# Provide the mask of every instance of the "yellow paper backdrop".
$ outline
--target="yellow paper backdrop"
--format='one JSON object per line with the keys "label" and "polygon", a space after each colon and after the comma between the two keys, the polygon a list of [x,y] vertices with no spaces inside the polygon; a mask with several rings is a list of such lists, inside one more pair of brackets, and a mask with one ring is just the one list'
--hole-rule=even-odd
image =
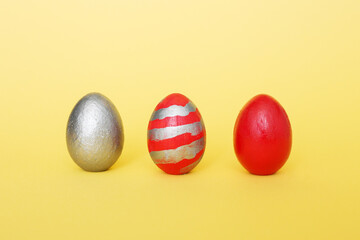
{"label": "yellow paper backdrop", "polygon": [[[360,1],[301,0],[207,1],[110,0],[56,1],[40,0],[28,1],[0,0],[0,239],[181,239],[360,239],[360,206]],[[197,105],[203,117],[207,131],[207,147],[202,161],[190,174],[179,176],[166,175],[154,165],[147,152],[146,139],[147,123],[156,104],[167,95],[174,92],[183,93]],[[293,128],[293,148],[288,162],[276,175],[263,177],[248,174],[238,162],[233,151],[232,138],[233,127],[239,111],[248,100],[260,92],[270,94],[280,102],[287,112]],[[123,153],[118,161],[109,171],[98,173],[85,172],[75,165],[67,152],[65,134],[67,119],[75,103],[84,95],[92,91],[101,92],[112,100],[122,117],[125,130],[125,143]]]}

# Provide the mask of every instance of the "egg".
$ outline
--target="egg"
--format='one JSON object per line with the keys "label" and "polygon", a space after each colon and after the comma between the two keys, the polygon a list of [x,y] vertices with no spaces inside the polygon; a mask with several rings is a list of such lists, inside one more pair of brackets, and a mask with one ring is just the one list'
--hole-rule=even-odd
{"label": "egg", "polygon": [[156,107],[151,117],[148,127],[148,133],[147,142],[150,155],[155,164],[166,173],[177,175],[188,173],[199,163],[204,153],[206,142],[206,136],[205,127],[200,113],[194,104],[188,98],[183,95],[178,93],[174,93],[163,99]]}
{"label": "egg", "polygon": [[120,115],[112,102],[100,93],[90,93],[83,97],[75,106],[71,113],[67,124],[66,137],[67,147],[71,157],[78,166],[87,171],[95,172],[107,170],[115,163],[121,154],[124,142],[124,135],[122,121]]}
{"label": "egg", "polygon": [[242,109],[238,115],[234,129],[234,146],[237,158],[240,162],[250,173],[258,175],[268,175],[273,174],[279,170],[284,165],[288,158],[291,150],[292,142],[292,131],[289,119],[283,107],[273,98],[267,95],[261,94],[251,99]]}

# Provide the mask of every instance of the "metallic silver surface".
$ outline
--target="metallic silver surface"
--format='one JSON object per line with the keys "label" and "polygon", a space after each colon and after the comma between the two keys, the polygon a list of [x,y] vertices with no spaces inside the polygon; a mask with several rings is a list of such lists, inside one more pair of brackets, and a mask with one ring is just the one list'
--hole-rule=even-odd
{"label": "metallic silver surface", "polygon": [[152,116],[151,117],[151,121],[159,119],[159,120],[163,119],[167,117],[180,116],[186,116],[191,112],[195,112],[196,110],[196,108],[192,102],[190,102],[183,106],[173,105],[169,107],[160,109],[154,112]]}
{"label": "metallic silver surface", "polygon": [[193,123],[184,125],[169,127],[161,128],[157,128],[149,130],[148,131],[148,139],[155,141],[158,141],[167,139],[175,137],[181,135],[185,133],[189,133],[193,136],[197,135],[201,133],[203,129],[202,127],[202,123],[200,121]]}
{"label": "metallic silver surface", "polygon": [[195,167],[198,165],[202,158],[202,155],[198,160],[192,163],[191,164],[180,169],[180,173],[182,174],[186,173],[190,171]]}
{"label": "metallic silver surface", "polygon": [[72,158],[83,170],[96,172],[106,170],[109,168],[115,163],[121,154],[123,147],[124,137],[122,121],[117,110],[111,101],[104,96],[98,93],[90,93],[83,97],[75,106],[70,115],[67,126],[66,137],[68,150]]}
{"label": "metallic silver surface", "polygon": [[195,141],[187,145],[184,145],[175,149],[166,150],[158,151],[154,151],[150,152],[151,157],[156,164],[161,164],[176,163],[182,160],[187,159],[191,159],[195,157],[205,146],[205,142],[204,137],[200,139]]}

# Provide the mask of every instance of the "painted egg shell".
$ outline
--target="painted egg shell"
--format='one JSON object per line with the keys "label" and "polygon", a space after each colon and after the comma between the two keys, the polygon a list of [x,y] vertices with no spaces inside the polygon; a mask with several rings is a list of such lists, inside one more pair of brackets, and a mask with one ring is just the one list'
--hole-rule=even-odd
{"label": "painted egg shell", "polygon": [[121,154],[123,148],[124,136],[122,122],[119,114],[112,102],[104,96],[98,93],[90,93],[83,97],[75,106],[70,115],[67,126],[66,137],[68,150],[72,158],[76,164],[85,170],[94,172],[107,170],[109,168],[115,163]]}
{"label": "painted egg shell", "polygon": [[151,117],[148,127],[148,149],[152,159],[156,165],[166,173],[178,175],[187,173],[193,169],[200,161],[204,153],[206,141],[206,133],[202,118],[197,108],[188,98],[179,93],[175,93],[168,96],[157,105]]}
{"label": "painted egg shell", "polygon": [[290,122],[286,113],[282,106],[273,98],[264,94],[253,97],[242,109],[237,118],[234,130],[234,146],[237,157],[240,162],[250,173],[258,175],[267,175],[275,173],[284,165],[288,158],[291,150],[292,140],[292,132]]}

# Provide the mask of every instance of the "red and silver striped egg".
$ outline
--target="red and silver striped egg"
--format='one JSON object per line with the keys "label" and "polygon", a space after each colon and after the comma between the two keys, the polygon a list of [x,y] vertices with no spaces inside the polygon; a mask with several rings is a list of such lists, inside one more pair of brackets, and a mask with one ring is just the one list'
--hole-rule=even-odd
{"label": "red and silver striped egg", "polygon": [[178,175],[190,172],[200,161],[204,153],[206,142],[206,136],[205,127],[200,113],[194,104],[188,98],[183,95],[178,93],[174,93],[163,99],[156,107],[151,117],[148,127],[148,149],[152,159],[156,165],[166,173]]}

